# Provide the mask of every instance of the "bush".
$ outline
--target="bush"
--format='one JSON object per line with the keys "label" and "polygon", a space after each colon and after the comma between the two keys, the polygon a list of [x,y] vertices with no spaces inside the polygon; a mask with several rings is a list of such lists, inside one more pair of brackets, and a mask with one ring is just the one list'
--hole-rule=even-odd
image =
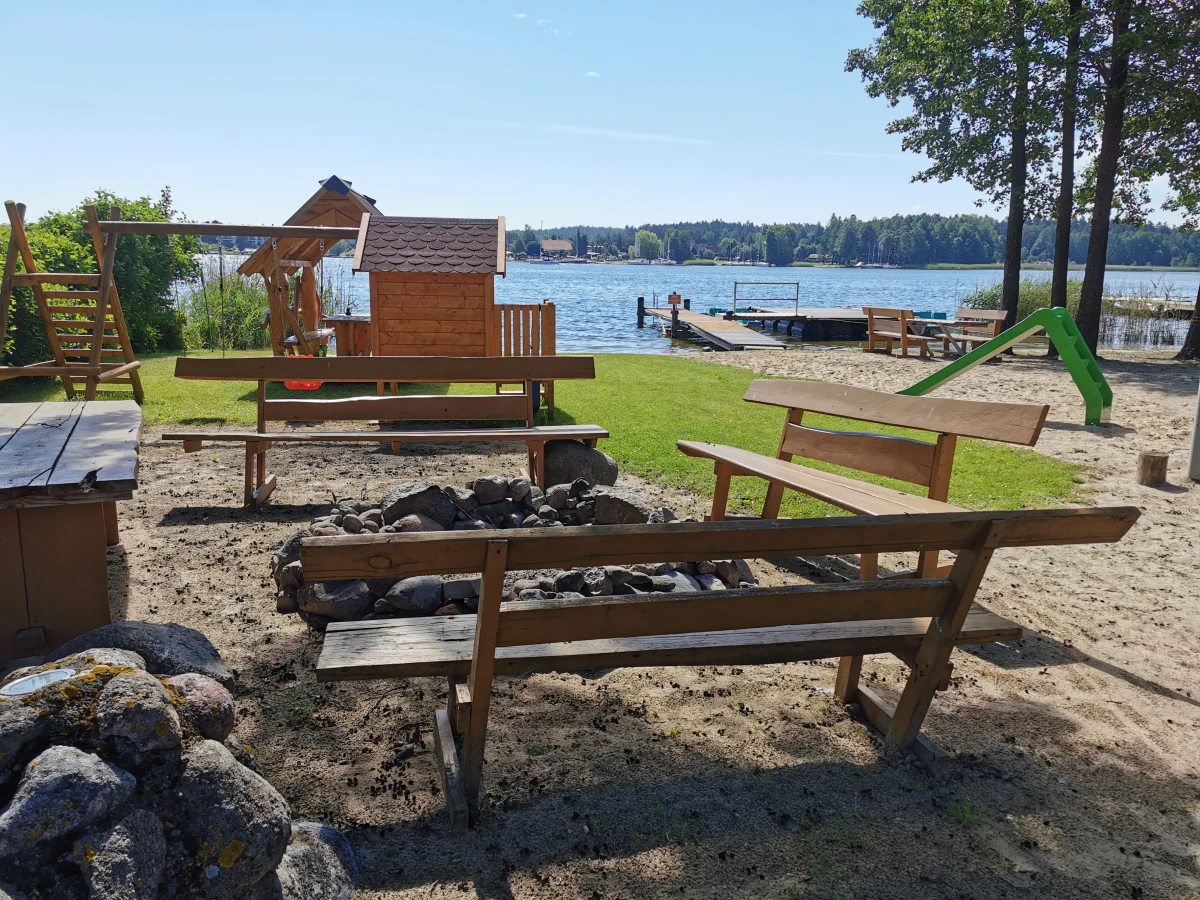
{"label": "bush", "polygon": [[188,350],[213,349],[238,350],[262,349],[270,346],[269,330],[263,327],[263,319],[268,307],[265,285],[260,277],[248,278],[235,274],[226,276],[223,291],[219,278],[207,272],[203,286],[187,296],[183,303],[185,320],[184,344]]}

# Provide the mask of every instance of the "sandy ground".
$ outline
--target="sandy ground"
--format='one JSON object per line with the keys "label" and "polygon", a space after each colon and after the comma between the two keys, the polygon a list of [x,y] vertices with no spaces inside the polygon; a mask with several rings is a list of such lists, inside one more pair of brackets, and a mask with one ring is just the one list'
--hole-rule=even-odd
{"label": "sandy ground", "polygon": [[[429,726],[446,688],[440,679],[319,686],[312,675],[321,639],[273,609],[267,565],[270,546],[328,505],[330,493],[378,496],[392,483],[417,477],[458,484],[484,472],[516,473],[522,455],[460,445],[389,454],[367,445],[272,450],[272,466],[282,479],[269,508],[253,513],[240,510],[241,455],[230,447],[189,455],[146,434],[140,492],[122,511],[124,544],[110,555],[114,613],[121,617],[180,622],[206,632],[238,674],[239,731],[299,815],[345,827],[364,862],[360,898],[458,897],[533,898],[1180,897],[1200,896],[1200,582],[1196,570],[1200,490],[1182,475],[1200,371],[1147,356],[1112,354],[1103,365],[1117,396],[1112,426],[1084,429],[1080,399],[1062,371],[1040,360],[1005,359],[957,380],[952,396],[1049,402],[1053,408],[1039,450],[1084,465],[1091,503],[1139,505],[1145,514],[1126,541],[1116,546],[1003,552],[993,562],[979,600],[1028,629],[1022,642],[956,653],[953,687],[936,698],[925,733],[958,758],[949,776],[939,781],[880,750],[869,731],[832,700],[833,662],[722,669],[673,668],[498,680],[484,776],[490,804],[482,826],[464,837],[450,834],[436,789]],[[708,359],[769,372],[896,390],[938,364],[855,353],[793,350],[783,354],[712,354]],[[1172,453],[1169,486],[1152,490],[1133,483],[1136,454],[1145,448]],[[867,660],[864,675],[893,700],[905,669],[879,656]],[[667,496],[680,513],[701,511],[705,497]],[[756,564],[764,580],[795,580],[785,569]]]}

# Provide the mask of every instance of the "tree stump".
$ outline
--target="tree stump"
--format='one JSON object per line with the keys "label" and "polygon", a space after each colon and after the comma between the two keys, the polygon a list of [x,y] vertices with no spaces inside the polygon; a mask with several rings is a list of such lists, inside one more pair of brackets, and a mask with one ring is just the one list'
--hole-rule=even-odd
{"label": "tree stump", "polygon": [[1141,452],[1138,457],[1137,476],[1137,482],[1142,485],[1154,487],[1161,485],[1166,482],[1169,454],[1146,452]]}

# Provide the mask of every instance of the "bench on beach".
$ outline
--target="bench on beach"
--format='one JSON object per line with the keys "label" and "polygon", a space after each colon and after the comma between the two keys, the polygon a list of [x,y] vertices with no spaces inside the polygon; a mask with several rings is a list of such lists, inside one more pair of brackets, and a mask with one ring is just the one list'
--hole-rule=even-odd
{"label": "bench on beach", "polygon": [[[534,381],[595,378],[594,360],[591,356],[459,357],[363,357],[308,358],[258,357],[215,359],[182,357],[177,360],[175,376],[183,379],[257,382],[257,425],[253,431],[207,432],[167,432],[161,439],[182,442],[186,452],[199,451],[206,442],[245,443],[245,478],[244,501],[247,507],[264,503],[276,486],[276,476],[267,472],[266,453],[274,442],[390,442],[395,453],[402,443],[490,441],[516,441],[526,444],[529,476],[537,485],[543,485],[545,444],[554,440],[579,440],[592,447],[609,433],[597,425],[534,426]],[[338,399],[266,399],[266,383],[282,381],[361,383],[523,384],[521,392],[472,395],[449,394],[357,397]],[[487,421],[524,420],[525,427],[397,431],[296,430],[268,432],[268,422],[340,422],[353,421]]]}
{"label": "bench on beach", "polygon": [[917,346],[920,357],[932,357],[929,346],[936,338],[921,335],[914,330],[914,311],[906,309],[874,307],[863,306],[862,310],[867,317],[867,342],[863,352],[877,352],[876,343],[882,344],[886,352],[890,355],[895,344],[899,344],[902,357],[907,357],[910,346]]}
{"label": "bench on beach", "polygon": [[[448,704],[434,714],[435,759],[452,821],[459,828],[478,817],[493,677],[535,672],[568,672],[611,667],[746,665],[890,653],[911,667],[895,706],[859,681],[859,669],[839,669],[834,693],[843,701],[858,703],[866,719],[883,734],[887,747],[913,752],[934,769],[945,755],[919,731],[934,695],[948,680],[954,646],[1018,639],[1021,627],[973,603],[993,552],[999,548],[1117,542],[1140,515],[1134,508],[949,513],[794,520],[761,520],[553,529],[512,529],[495,538],[474,532],[304,538],[300,556],[307,581],[482,573],[478,614],[333,623],[327,630],[316,673],[319,681],[448,676]],[[506,571],[738,557],[767,558],[942,550],[959,551],[953,568],[946,577],[559,600],[502,602]]]}
{"label": "bench on beach", "polygon": [[949,353],[952,343],[961,354],[968,352],[998,336],[1002,330],[1006,316],[1005,311],[958,308],[954,321],[946,323],[942,330],[943,352]]}
{"label": "bench on beach", "polygon": [[[768,487],[761,518],[776,519],[785,489],[795,490],[857,515],[884,516],[963,511],[947,501],[958,437],[966,437],[1030,446],[1036,444],[1050,407],[1046,406],[906,396],[829,383],[780,380],[755,380],[743,400],[787,409],[776,458],[731,446],[684,440],[676,442],[680,451],[689,456],[714,460],[716,481],[709,520],[725,519],[731,476],[753,476],[768,480]],[[935,442],[870,432],[833,431],[806,426],[802,423],[806,412],[936,433]],[[924,496],[801,465],[792,461],[797,456],[893,479],[916,486]],[[941,574],[936,550],[921,552],[917,572],[923,578]],[[877,578],[878,555],[867,553],[861,557],[862,580]]]}

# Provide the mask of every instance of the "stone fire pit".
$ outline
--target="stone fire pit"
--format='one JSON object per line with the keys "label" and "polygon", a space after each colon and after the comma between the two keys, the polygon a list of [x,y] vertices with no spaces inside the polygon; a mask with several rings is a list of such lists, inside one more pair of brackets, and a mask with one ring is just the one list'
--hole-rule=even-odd
{"label": "stone fire pit", "polygon": [[[465,486],[439,486],[430,482],[406,482],[390,489],[378,500],[343,500],[275,548],[271,558],[271,570],[277,586],[276,608],[282,613],[298,613],[310,626],[323,631],[331,621],[471,613],[477,608],[480,579],[423,576],[401,579],[380,578],[318,583],[305,582],[299,546],[304,537],[350,534],[496,530],[511,528],[558,528],[676,521],[676,515],[668,508],[652,506],[635,487],[595,485],[583,478],[551,486],[544,492],[524,478],[509,479],[496,475],[479,478]],[[716,560],[674,565],[666,563],[600,567],[550,572],[509,573],[506,583],[506,601],[728,589],[755,584],[754,577],[744,560]]]}

